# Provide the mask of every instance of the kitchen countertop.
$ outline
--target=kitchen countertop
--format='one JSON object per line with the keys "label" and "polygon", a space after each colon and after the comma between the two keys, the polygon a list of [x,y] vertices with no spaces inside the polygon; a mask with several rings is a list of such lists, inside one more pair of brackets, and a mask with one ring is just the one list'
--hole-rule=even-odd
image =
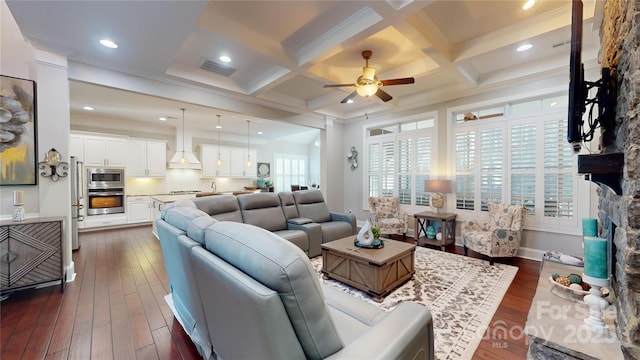
{"label": "kitchen countertop", "polygon": [[189,194],[169,194],[151,195],[153,201],[154,200],[163,203],[170,203],[181,200],[195,198],[196,193],[193,193]]}

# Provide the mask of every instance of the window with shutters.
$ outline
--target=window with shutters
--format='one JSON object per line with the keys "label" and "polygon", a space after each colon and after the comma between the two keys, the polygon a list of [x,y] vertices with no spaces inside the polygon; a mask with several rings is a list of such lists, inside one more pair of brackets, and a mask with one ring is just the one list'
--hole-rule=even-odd
{"label": "window with shutters", "polygon": [[367,159],[366,163],[367,179],[367,197],[372,196],[398,196],[400,205],[411,206],[427,206],[429,202],[429,196],[424,191],[424,181],[430,178],[431,174],[432,158],[433,128],[435,124],[434,116],[426,116],[417,120],[406,121],[367,128]]}
{"label": "window with shutters", "polygon": [[505,116],[482,118],[478,116],[472,119],[469,113],[480,114],[472,109],[453,113],[453,134],[454,138],[456,209],[463,213],[468,212],[470,217],[479,216],[481,212],[487,211],[487,202],[519,204],[526,208],[527,223],[540,228],[551,227],[560,228],[567,225],[576,226],[577,180],[575,163],[576,157],[570,145],[566,140],[566,96],[551,96],[517,103],[486,107],[490,109],[505,109]]}
{"label": "window with shutters", "polygon": [[291,191],[291,185],[307,185],[307,157],[298,155],[286,154],[274,154],[275,161],[275,165],[272,170],[273,174],[274,188],[276,192],[287,191]]}

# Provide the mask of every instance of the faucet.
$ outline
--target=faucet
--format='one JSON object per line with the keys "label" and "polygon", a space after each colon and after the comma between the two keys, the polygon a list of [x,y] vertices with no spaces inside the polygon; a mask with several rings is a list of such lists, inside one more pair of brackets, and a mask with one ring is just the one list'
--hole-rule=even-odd
{"label": "faucet", "polygon": [[216,182],[214,181],[212,181],[211,186],[212,191],[215,192],[216,192]]}

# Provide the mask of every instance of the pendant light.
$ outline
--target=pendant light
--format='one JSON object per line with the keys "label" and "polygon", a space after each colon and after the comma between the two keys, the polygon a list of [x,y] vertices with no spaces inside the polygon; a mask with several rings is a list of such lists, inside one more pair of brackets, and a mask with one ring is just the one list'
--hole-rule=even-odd
{"label": "pendant light", "polygon": [[180,160],[180,163],[185,164],[187,161],[185,155],[184,143],[185,137],[184,138],[185,120],[185,108],[181,108],[182,114],[182,156]]}
{"label": "pendant light", "polygon": [[220,143],[220,131],[221,127],[220,120],[221,115],[217,115],[218,121],[218,125],[216,126],[218,138],[218,150],[217,165],[219,168],[222,164],[221,154]]}
{"label": "pendant light", "polygon": [[250,120],[247,119],[247,145],[247,160],[246,164],[247,168],[251,167],[250,150]]}

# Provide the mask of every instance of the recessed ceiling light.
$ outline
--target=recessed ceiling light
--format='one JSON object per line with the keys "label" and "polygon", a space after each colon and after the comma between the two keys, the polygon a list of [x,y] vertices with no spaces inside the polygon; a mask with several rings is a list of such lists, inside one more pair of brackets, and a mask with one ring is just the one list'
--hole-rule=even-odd
{"label": "recessed ceiling light", "polygon": [[527,10],[531,8],[536,4],[537,0],[527,0],[524,4],[522,8],[523,10]]}
{"label": "recessed ceiling light", "polygon": [[83,109],[89,111],[93,111],[94,109],[93,107],[89,106],[84,106]]}
{"label": "recessed ceiling light", "polygon": [[522,44],[524,45],[520,45],[516,50],[519,52],[521,52],[529,50],[534,46],[531,44]]}
{"label": "recessed ceiling light", "polygon": [[165,121],[168,119],[165,117],[159,117],[159,119],[157,120],[161,121]]}
{"label": "recessed ceiling light", "polygon": [[257,133],[258,135],[262,135],[264,133],[262,131],[258,131]]}
{"label": "recessed ceiling light", "polygon": [[215,129],[216,127],[216,129],[220,129],[223,127],[220,125],[216,125]]}
{"label": "recessed ceiling light", "polygon": [[100,42],[100,44],[106,47],[116,49],[114,48],[118,48],[118,45],[114,42],[112,40],[106,39],[101,39]]}
{"label": "recessed ceiling light", "polygon": [[219,58],[220,61],[227,63],[231,62],[231,58],[225,55],[221,56]]}
{"label": "recessed ceiling light", "polygon": [[354,101],[353,99],[349,99],[349,101],[348,99],[346,103],[350,104],[355,102]]}

